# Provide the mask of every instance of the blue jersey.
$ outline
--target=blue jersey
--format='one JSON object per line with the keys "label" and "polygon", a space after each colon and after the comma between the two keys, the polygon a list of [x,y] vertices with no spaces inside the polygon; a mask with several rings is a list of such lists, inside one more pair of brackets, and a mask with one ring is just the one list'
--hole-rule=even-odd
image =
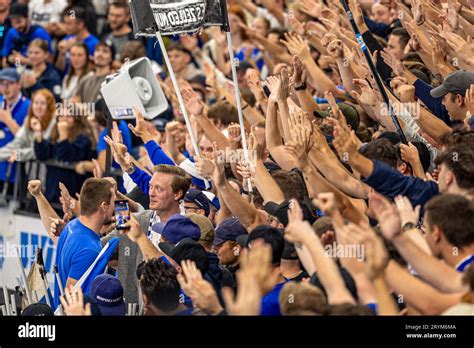
{"label": "blue jersey", "polygon": [[[51,52],[51,38],[47,31],[43,28],[39,26],[32,26],[28,33],[22,33],[18,32],[15,28],[11,28],[8,32],[5,38],[4,44],[1,53],[1,57],[8,57],[15,50],[22,54],[23,56],[27,56],[27,52],[30,42],[36,39],[41,39],[47,42],[48,46],[49,52]],[[15,42],[21,42],[19,44]]]}
{"label": "blue jersey", "polygon": [[[102,249],[99,235],[89,228],[82,224],[79,218],[69,222],[64,228],[59,238],[57,246],[56,263],[61,281],[63,287],[65,287],[68,278],[79,280],[91,265],[97,257]],[[60,293],[57,281],[55,281],[54,306],[57,307],[60,303],[59,297]],[[94,278],[89,277],[82,286],[83,292],[87,294]]]}
{"label": "blue jersey", "polygon": [[279,296],[283,286],[287,281],[280,283],[276,284],[274,288],[262,298],[261,307],[261,311],[260,315],[265,316],[281,316],[279,301]]}
{"label": "blue jersey", "polygon": [[[19,126],[22,126],[27,115],[30,105],[30,100],[22,95],[18,102],[13,106],[12,113],[13,118]],[[2,122],[0,122],[0,148],[6,145],[14,139],[14,135],[6,125]],[[0,161],[0,181],[5,181],[8,164],[8,162],[4,161]],[[13,164],[12,170],[10,178],[10,182],[14,182],[15,172],[15,164]],[[3,105],[6,103],[3,96],[0,96],[0,104]]]}

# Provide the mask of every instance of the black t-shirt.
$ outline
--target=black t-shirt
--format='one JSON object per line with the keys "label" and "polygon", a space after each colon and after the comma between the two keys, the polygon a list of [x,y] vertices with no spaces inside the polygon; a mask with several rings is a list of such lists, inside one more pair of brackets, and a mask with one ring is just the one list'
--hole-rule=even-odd
{"label": "black t-shirt", "polygon": [[[357,288],[354,280],[350,274],[345,268],[339,266],[339,270],[342,277],[347,288],[353,297],[357,302],[358,298]],[[324,293],[327,297],[327,294],[324,288],[317,275],[317,271],[311,276],[310,283],[312,284],[319,287]]]}
{"label": "black t-shirt", "polygon": [[291,281],[300,282],[305,278],[308,278],[309,276],[309,274],[304,270],[302,270],[300,274],[293,278],[287,280]]}

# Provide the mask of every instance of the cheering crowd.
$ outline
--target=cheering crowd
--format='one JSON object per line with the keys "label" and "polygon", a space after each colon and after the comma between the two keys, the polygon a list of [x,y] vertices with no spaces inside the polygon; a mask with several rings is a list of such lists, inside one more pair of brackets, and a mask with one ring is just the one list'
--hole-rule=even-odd
{"label": "cheering crowd", "polygon": [[[25,308],[22,315],[47,315],[60,306],[66,315],[474,315],[474,12],[471,0],[351,0],[347,1],[360,35],[356,35],[339,0],[227,0],[228,16],[236,61],[230,61],[225,32],[210,26],[197,35],[166,36],[165,42],[191,124],[187,127],[156,38],[134,38],[128,1],[52,0],[0,1],[0,43],[2,62],[0,74],[0,178],[3,186],[14,182],[16,169],[28,181],[29,210],[37,212],[56,247],[57,274],[51,307],[37,303]],[[124,64],[140,57],[150,57],[155,75],[169,103],[168,111],[148,121],[136,107],[134,120],[116,121],[108,134],[106,121],[111,116],[100,93],[101,83]],[[104,248],[118,238],[106,267],[73,288]],[[115,200],[126,200],[131,211],[129,228],[116,229]],[[245,132],[241,132],[230,64],[236,64]],[[114,176],[105,176],[107,147],[111,148]],[[192,145],[190,130],[195,134],[200,153]],[[374,67],[366,60],[365,53],[372,57]],[[378,89],[379,77],[385,93]],[[134,303],[138,310],[126,311]]]}

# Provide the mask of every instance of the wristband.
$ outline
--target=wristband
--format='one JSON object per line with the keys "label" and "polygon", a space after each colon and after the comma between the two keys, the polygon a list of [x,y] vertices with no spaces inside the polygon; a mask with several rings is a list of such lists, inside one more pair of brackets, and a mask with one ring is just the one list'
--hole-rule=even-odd
{"label": "wristband", "polygon": [[304,82],[299,86],[295,86],[295,91],[301,91],[306,90],[307,87],[306,82]]}
{"label": "wristband", "polygon": [[402,227],[402,233],[412,229],[415,229],[416,228],[416,224],[412,222],[406,222]]}

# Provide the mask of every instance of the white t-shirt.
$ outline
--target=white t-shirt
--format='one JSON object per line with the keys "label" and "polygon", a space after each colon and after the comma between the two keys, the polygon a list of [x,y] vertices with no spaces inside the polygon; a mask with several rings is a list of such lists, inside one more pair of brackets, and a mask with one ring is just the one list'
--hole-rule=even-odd
{"label": "white t-shirt", "polygon": [[29,7],[29,15],[32,25],[37,25],[44,26],[49,23],[59,23],[61,20],[61,16],[63,11],[66,7],[68,5],[67,0],[52,0],[48,2],[44,0],[31,0],[28,5]]}

